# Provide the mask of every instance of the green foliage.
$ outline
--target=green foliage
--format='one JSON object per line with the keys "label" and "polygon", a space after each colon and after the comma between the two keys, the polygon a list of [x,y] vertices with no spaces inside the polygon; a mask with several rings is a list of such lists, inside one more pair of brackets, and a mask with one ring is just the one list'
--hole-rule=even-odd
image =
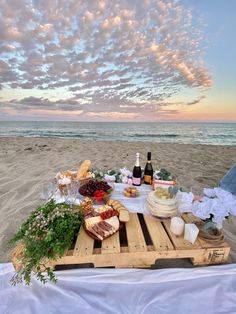
{"label": "green foliage", "polygon": [[96,169],[92,169],[91,171],[94,176],[95,179],[104,180],[104,178],[106,174],[111,176],[114,175],[116,179],[115,183],[116,182],[121,182],[121,178],[120,177],[121,173],[119,171],[113,170],[104,170]]}
{"label": "green foliage", "polygon": [[163,168],[161,169],[157,172],[157,174],[160,180],[169,181],[167,180],[172,180],[172,177],[170,172]]}
{"label": "green foliage", "polygon": [[33,272],[40,281],[44,283],[49,280],[55,282],[56,280],[54,273],[50,268],[45,265],[52,259],[56,259],[63,256],[65,252],[71,245],[75,236],[78,232],[80,227],[83,222],[83,214],[79,212],[73,211],[66,203],[57,204],[52,200],[47,203],[39,207],[31,213],[27,220],[22,225],[18,231],[9,242],[14,243],[21,240],[25,248],[22,261],[23,266],[14,276],[11,281],[14,285],[24,280],[26,284],[29,284],[31,279],[31,273]]}

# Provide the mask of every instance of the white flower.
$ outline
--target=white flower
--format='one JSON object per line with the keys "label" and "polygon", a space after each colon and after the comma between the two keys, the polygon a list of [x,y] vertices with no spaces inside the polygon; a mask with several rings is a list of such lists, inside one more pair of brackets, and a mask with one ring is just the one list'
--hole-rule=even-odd
{"label": "white flower", "polygon": [[129,177],[127,176],[132,176],[131,170],[130,172],[125,166],[124,168],[121,168],[120,170],[120,174],[121,172],[122,176]]}
{"label": "white flower", "polygon": [[208,188],[204,188],[203,191],[206,196],[211,198],[216,196],[215,191],[214,189]]}
{"label": "white flower", "polygon": [[67,177],[64,177],[58,180],[59,185],[60,184],[63,185],[67,185],[71,184],[71,178]]}
{"label": "white flower", "polygon": [[176,200],[179,205],[182,203],[192,204],[190,203],[192,203],[194,198],[194,194],[192,192],[186,193],[188,192],[184,192],[178,191],[176,195]]}
{"label": "white flower", "polygon": [[127,184],[128,180],[128,177],[127,176],[123,176],[122,179],[122,183]]}
{"label": "white flower", "polygon": [[205,202],[203,202],[195,201],[192,206],[192,212],[193,214],[201,219],[205,219],[210,218],[210,209],[207,203]]}
{"label": "white flower", "polygon": [[106,179],[104,180],[111,182],[115,182],[116,178],[116,176],[115,175],[111,175],[105,174],[104,178]]}
{"label": "white flower", "polygon": [[222,189],[217,187],[213,189],[204,189],[204,194],[207,195],[202,198],[202,202],[195,201],[192,206],[192,213],[199,218],[204,219],[210,218],[211,214],[213,216],[212,221],[216,224],[218,228],[221,228],[224,219],[231,214],[236,216],[236,197],[231,193]]}

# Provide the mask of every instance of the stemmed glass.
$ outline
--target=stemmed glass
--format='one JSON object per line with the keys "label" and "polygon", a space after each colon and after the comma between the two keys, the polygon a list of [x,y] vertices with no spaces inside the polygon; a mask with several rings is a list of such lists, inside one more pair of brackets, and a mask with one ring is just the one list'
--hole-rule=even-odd
{"label": "stemmed glass", "polygon": [[57,185],[55,181],[49,181],[51,182],[47,182],[43,183],[42,189],[41,191],[40,198],[46,202],[48,202],[54,195],[57,189]]}
{"label": "stemmed glass", "polygon": [[70,205],[70,208],[72,208],[72,206],[75,202],[78,195],[79,183],[78,181],[72,181],[71,183],[67,185],[67,188],[64,194],[65,202],[66,204]]}

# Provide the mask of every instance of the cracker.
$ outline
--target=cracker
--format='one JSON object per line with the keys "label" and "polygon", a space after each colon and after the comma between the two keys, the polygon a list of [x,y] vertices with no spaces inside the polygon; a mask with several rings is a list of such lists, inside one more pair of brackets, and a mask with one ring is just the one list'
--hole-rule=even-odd
{"label": "cracker", "polygon": [[129,212],[126,210],[122,209],[121,211],[120,209],[119,216],[119,220],[122,222],[128,222],[129,220]]}

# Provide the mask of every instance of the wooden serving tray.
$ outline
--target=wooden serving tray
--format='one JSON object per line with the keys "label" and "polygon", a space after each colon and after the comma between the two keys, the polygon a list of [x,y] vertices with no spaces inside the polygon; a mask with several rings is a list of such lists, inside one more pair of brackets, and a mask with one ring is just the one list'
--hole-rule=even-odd
{"label": "wooden serving tray", "polygon": [[[130,213],[130,221],[125,224],[122,229],[103,241],[99,242],[90,237],[82,227],[80,230],[76,242],[73,248],[67,252],[65,256],[55,261],[54,266],[61,265],[76,265],[91,264],[95,267],[114,267],[118,268],[137,267],[149,267],[154,264],[159,259],[163,259],[190,258],[194,265],[206,265],[223,263],[227,261],[230,250],[230,246],[225,242],[217,246],[208,243],[198,238],[194,244],[192,244],[184,240],[183,236],[176,236],[170,232],[170,219],[163,220],[147,215]],[[182,216],[186,223],[196,222],[197,218],[190,214],[185,214]]]}

